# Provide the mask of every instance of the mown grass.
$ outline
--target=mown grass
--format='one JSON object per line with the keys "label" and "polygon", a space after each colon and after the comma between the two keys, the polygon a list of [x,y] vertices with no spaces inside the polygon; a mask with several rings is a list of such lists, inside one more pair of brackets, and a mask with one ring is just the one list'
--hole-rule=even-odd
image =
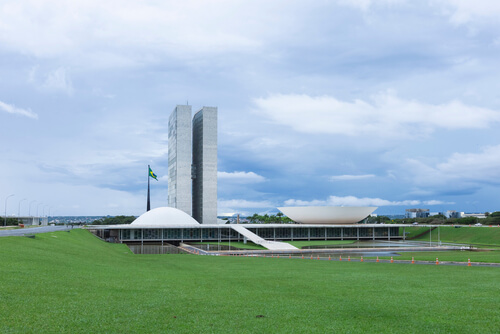
{"label": "mown grass", "polygon": [[500,274],[499,268],[405,265],[327,261],[313,261],[267,258],[219,257],[184,255],[133,255],[124,245],[104,243],[82,230],[37,235],[34,239],[19,237],[0,238],[0,271],[2,275],[0,287],[0,333],[90,333],[94,332],[119,333],[147,332],[154,333],[326,333],[338,332],[365,333],[497,333],[500,326],[500,317],[498,281]]}
{"label": "mown grass", "polygon": [[[300,249],[309,246],[323,246],[325,245],[330,246],[351,244],[356,242],[356,240],[315,240],[311,241],[283,241],[290,244]],[[221,245],[230,246],[242,249],[247,249],[266,250],[266,248],[262,246],[255,244],[249,241],[246,244],[242,242],[219,242],[221,243],[208,242],[192,243],[195,244],[202,244]]]}
{"label": "mown grass", "polygon": [[208,244],[216,246],[219,245],[235,247],[240,249],[259,250],[266,250],[266,248],[262,246],[255,244],[252,242],[248,241],[247,243],[235,241],[236,242],[218,242],[220,243],[214,242],[202,242],[190,243],[194,245],[199,244]]}
{"label": "mown grass", "polygon": [[478,227],[472,226],[474,227],[465,226],[458,228],[451,226],[439,226],[439,236],[437,229],[433,230],[431,234],[427,233],[413,240],[418,240],[427,241],[431,240],[434,242],[438,242],[438,235],[441,242],[447,242],[480,245],[485,245],[500,246],[500,227],[494,227],[484,226]]}
{"label": "mown grass", "polygon": [[399,229],[399,235],[402,237],[403,233],[407,233],[406,238],[408,239],[412,239],[416,237],[418,235],[424,233],[429,232],[429,227],[419,226],[407,225],[409,226],[401,227]]}
{"label": "mown grass", "polygon": [[328,246],[343,245],[352,244],[356,242],[356,240],[314,240],[310,241],[284,241],[300,249],[305,247],[312,246]]}
{"label": "mown grass", "polygon": [[[464,262],[468,262],[469,258],[472,262],[495,263],[500,263],[500,250],[496,250],[492,251],[452,251],[430,252],[396,252],[400,255],[393,258],[396,260],[411,260],[413,256],[416,261],[435,261],[437,257],[441,261]],[[380,259],[390,259],[390,256],[381,256]],[[361,256],[350,256],[353,258],[358,258]],[[373,256],[369,258],[374,258]]]}

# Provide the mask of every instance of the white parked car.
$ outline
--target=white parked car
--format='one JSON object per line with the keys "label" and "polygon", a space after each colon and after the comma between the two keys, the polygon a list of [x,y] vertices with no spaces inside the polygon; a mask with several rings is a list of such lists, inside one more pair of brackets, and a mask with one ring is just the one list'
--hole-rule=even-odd
{"label": "white parked car", "polygon": [[482,226],[482,224],[480,223],[476,223],[475,226]]}
{"label": "white parked car", "polygon": [[420,223],[416,222],[413,222],[412,225],[418,225]]}

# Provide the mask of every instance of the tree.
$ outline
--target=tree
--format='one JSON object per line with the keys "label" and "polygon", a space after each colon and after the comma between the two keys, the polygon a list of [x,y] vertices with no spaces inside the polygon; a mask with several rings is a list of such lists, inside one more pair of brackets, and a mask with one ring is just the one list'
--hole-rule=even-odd
{"label": "tree", "polygon": [[6,223],[7,226],[15,226],[19,224],[22,224],[22,221],[21,221],[16,218],[9,218],[8,216],[5,222],[5,215],[3,218],[2,216],[0,221],[1,221],[0,225],[2,226]]}

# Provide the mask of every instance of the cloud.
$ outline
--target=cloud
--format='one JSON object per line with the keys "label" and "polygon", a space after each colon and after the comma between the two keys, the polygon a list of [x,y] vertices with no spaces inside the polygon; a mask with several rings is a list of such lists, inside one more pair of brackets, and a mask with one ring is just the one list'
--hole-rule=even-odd
{"label": "cloud", "polygon": [[276,210],[276,204],[271,202],[267,200],[261,201],[256,201],[241,199],[224,200],[218,199],[218,213],[221,215],[229,215],[226,213],[230,213],[234,214],[238,213],[244,216],[250,215],[256,212],[267,212],[271,211]]}
{"label": "cloud", "polygon": [[387,200],[378,198],[360,198],[353,196],[338,197],[336,196],[330,196],[325,200],[316,200],[308,201],[292,199],[287,200],[283,203],[288,206],[379,206],[414,206],[422,204],[429,205],[452,204],[436,200],[432,200],[423,202],[418,200],[391,201]]}
{"label": "cloud", "polygon": [[0,110],[2,110],[8,113],[20,115],[35,119],[38,119],[38,115],[30,110],[31,109],[27,109],[17,108],[16,106],[8,104],[4,102],[0,101]]}
{"label": "cloud", "polygon": [[[477,0],[473,1],[467,0],[431,0],[427,2],[430,9],[439,8],[444,16],[448,16],[451,23],[456,24],[464,24],[476,20],[483,20],[486,18],[497,19],[500,14],[500,4],[498,1],[484,0]],[[385,6],[408,6],[408,4],[412,4],[412,1],[406,0],[337,0],[337,4],[361,10],[364,12],[375,10],[376,7]]]}
{"label": "cloud", "polygon": [[434,166],[425,163],[414,159],[407,159],[407,166],[412,176],[411,177],[415,184],[423,187],[440,188],[444,190],[448,189],[477,187],[481,184],[500,185],[500,145],[484,147],[479,153],[455,153],[448,157],[444,162],[438,163]]}
{"label": "cloud", "polygon": [[[224,208],[273,208],[277,206],[269,201],[252,201],[241,199],[233,199],[231,200],[219,200],[218,202],[218,206]],[[233,210],[225,210],[228,211],[235,211]]]}
{"label": "cloud", "polygon": [[70,78],[67,72],[64,68],[58,68],[48,74],[42,86],[45,89],[52,91],[60,91],[65,93],[68,95],[73,95],[74,89]]}
{"label": "cloud", "polygon": [[254,183],[258,183],[266,181],[266,178],[253,172],[244,172],[240,171],[230,172],[224,172],[218,171],[217,176],[219,181],[228,181],[236,183],[245,184]]}
{"label": "cloud", "polygon": [[337,0],[340,5],[348,6],[351,7],[365,11],[369,10],[371,6],[378,5],[389,5],[402,3],[406,0],[351,0]]}
{"label": "cloud", "polygon": [[293,32],[299,30],[301,23],[288,17],[306,7],[296,0],[276,3],[260,0],[250,2],[221,0],[217,1],[201,1],[191,0],[179,1],[167,0],[154,3],[129,0],[118,1],[76,0],[68,2],[26,0],[14,1],[0,7],[0,44],[8,49],[42,58],[54,58],[63,57],[72,62],[87,66],[120,66],[141,65],[146,62],[156,63],[169,56],[183,60],[193,59],[200,55],[217,55],[229,52],[254,53],[269,41],[291,38]]}
{"label": "cloud", "polygon": [[473,1],[467,0],[432,0],[431,3],[435,5],[440,6],[444,14],[450,17],[450,22],[457,24],[464,24],[475,20],[479,21],[488,18],[498,21],[497,19],[500,15],[500,4],[498,1],[484,0],[477,0]]}
{"label": "cloud", "polygon": [[329,179],[331,181],[346,181],[359,180],[371,178],[375,177],[375,175],[371,174],[366,174],[364,175],[344,175],[330,176]]}
{"label": "cloud", "polygon": [[331,96],[324,95],[315,97],[307,95],[285,94],[274,94],[267,97],[254,99],[255,112],[271,120],[276,123],[291,127],[297,132],[317,134],[334,134],[355,137],[404,138],[426,137],[438,129],[456,130],[461,129],[487,129],[500,121],[500,111],[466,105],[459,101],[453,101],[443,104],[434,105],[412,100],[405,100],[398,97],[391,91],[386,91],[375,95],[368,101],[358,99],[353,101],[343,101]]}

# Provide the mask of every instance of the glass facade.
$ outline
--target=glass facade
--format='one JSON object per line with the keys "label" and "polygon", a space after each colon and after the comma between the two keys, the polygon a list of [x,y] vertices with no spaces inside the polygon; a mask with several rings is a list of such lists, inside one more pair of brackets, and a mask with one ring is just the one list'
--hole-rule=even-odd
{"label": "glass facade", "polygon": [[[333,226],[320,227],[316,226],[307,227],[301,226],[267,226],[263,225],[262,227],[247,227],[248,230],[267,240],[280,240],[284,241],[297,240],[333,240],[354,239],[358,240],[367,239],[399,239],[399,227],[387,226],[374,227],[362,226],[345,227]],[[126,229],[121,229],[119,235],[121,241],[143,240],[152,241],[211,241],[216,240],[225,241],[230,240],[241,241],[245,238],[229,226],[220,226],[222,227],[176,228],[172,228],[166,229],[162,228]]]}

